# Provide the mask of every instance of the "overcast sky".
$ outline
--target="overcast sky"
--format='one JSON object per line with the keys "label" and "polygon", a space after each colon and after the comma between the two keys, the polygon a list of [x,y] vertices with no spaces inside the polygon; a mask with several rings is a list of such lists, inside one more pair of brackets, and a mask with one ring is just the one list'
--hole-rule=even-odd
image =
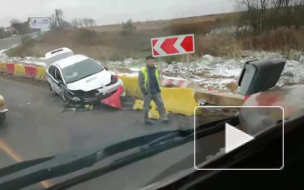
{"label": "overcast sky", "polygon": [[165,19],[195,16],[234,11],[233,10],[234,4],[233,0],[0,0],[0,26],[8,26],[11,19],[15,18],[21,21],[26,21],[28,17],[43,17],[52,15],[55,9],[62,9],[64,13],[64,19],[70,21],[74,18],[82,18],[86,17],[95,19],[98,25],[122,23],[130,18],[134,21],[141,21]]}

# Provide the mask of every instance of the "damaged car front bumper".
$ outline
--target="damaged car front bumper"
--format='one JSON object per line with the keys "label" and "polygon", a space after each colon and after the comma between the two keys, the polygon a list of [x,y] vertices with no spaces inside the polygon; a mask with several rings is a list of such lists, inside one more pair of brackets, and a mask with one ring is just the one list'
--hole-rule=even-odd
{"label": "damaged car front bumper", "polygon": [[119,87],[123,87],[123,84],[121,80],[120,79],[117,83],[110,85],[112,86],[107,86],[96,89],[86,92],[80,90],[76,91],[72,91],[70,90],[66,92],[65,98],[69,101],[75,103],[93,104],[96,103],[100,102],[100,100],[107,98],[116,93],[119,88]]}

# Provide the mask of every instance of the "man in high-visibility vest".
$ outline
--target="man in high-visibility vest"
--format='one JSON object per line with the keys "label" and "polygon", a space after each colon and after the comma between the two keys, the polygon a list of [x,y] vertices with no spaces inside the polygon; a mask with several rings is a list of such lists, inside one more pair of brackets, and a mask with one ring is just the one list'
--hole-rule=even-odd
{"label": "man in high-visibility vest", "polygon": [[144,120],[146,125],[153,125],[153,122],[149,119],[148,115],[150,107],[151,99],[155,102],[158,111],[160,115],[160,117],[163,121],[163,123],[168,123],[168,118],[165,110],[163,101],[161,95],[161,89],[159,73],[158,69],[155,65],[155,58],[150,55],[146,57],[147,63],[148,64],[140,69],[139,73],[138,80],[141,91],[144,96]]}

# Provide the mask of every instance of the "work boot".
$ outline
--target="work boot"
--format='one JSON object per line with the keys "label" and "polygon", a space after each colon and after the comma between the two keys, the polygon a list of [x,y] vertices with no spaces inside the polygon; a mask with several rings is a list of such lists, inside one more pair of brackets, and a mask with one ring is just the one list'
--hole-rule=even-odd
{"label": "work boot", "polygon": [[145,125],[153,125],[153,121],[149,120],[146,120],[145,123]]}

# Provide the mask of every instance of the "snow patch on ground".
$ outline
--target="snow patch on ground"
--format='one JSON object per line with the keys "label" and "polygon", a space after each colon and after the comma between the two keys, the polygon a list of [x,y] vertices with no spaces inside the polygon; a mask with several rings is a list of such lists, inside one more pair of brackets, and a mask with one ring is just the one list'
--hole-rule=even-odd
{"label": "snow patch on ground", "polygon": [[[246,61],[258,59],[259,60],[281,58],[285,58],[280,52],[248,51],[242,52],[243,58],[233,59],[230,58],[214,57],[210,55],[205,55],[191,62],[189,66],[190,72],[190,76],[188,73],[188,67],[187,63],[179,62],[169,64],[162,62],[158,63],[163,75],[175,79],[186,79],[190,78],[196,85],[196,88],[213,90],[223,92],[238,93],[239,91],[237,84],[238,79],[244,64]],[[292,60],[287,60],[285,68],[277,85],[281,86],[297,84],[304,84],[304,53],[302,57],[301,52],[297,52],[298,56],[298,61]],[[127,76],[136,76],[141,67],[145,65],[145,60],[135,60],[130,58],[120,62],[113,62],[101,63],[107,65],[116,66],[124,69],[128,68]],[[125,71],[116,68],[116,73],[124,73]]]}
{"label": "snow patch on ground", "polygon": [[44,57],[27,57],[23,58],[17,57],[11,57],[11,58],[6,55],[3,50],[0,50],[4,52],[0,52],[0,62],[12,63],[16,63],[28,65],[33,65],[46,67],[46,65]]}

